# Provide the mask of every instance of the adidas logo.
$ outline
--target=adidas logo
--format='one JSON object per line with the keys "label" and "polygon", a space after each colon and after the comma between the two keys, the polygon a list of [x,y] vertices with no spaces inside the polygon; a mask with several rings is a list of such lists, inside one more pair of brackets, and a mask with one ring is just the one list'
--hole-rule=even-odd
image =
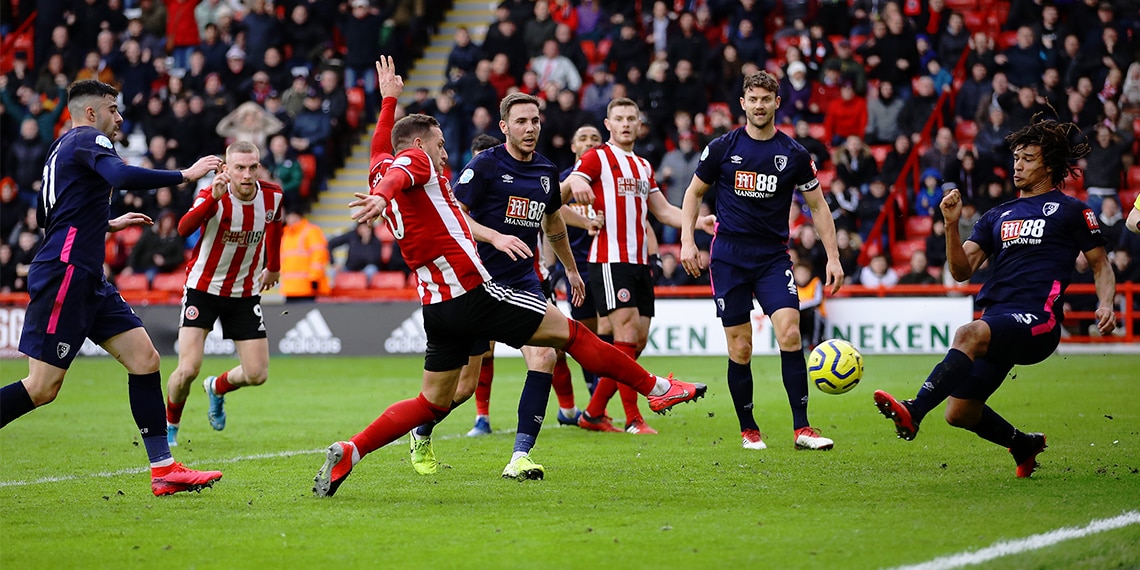
{"label": "adidas logo", "polygon": [[285,354],[336,354],[341,352],[341,340],[334,336],[326,321],[318,309],[313,309],[306,314],[304,318],[285,333],[284,337],[279,342],[279,350]]}
{"label": "adidas logo", "polygon": [[384,347],[387,352],[395,354],[406,353],[420,353],[425,352],[427,339],[423,323],[422,308],[416,310],[413,314],[403,321],[401,325],[393,331],[385,342]]}

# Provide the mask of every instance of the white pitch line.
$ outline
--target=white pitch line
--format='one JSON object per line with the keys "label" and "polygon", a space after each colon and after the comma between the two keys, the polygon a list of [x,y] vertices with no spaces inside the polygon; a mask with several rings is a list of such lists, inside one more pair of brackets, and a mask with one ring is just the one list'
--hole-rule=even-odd
{"label": "white pitch line", "polygon": [[[90,478],[109,478],[127,475],[141,474],[149,471],[149,467],[140,467],[93,473],[42,477],[31,480],[0,481],[0,488],[64,482]],[[228,464],[252,460],[285,458],[304,455],[325,453],[327,448],[317,449],[256,454],[236,457],[219,459],[197,460],[184,463],[188,466]],[[465,438],[465,435],[450,435],[434,438],[439,441]],[[401,444],[407,445],[407,438],[402,438],[387,445]],[[495,431],[494,434],[508,434],[516,432],[512,429]]]}
{"label": "white pitch line", "polygon": [[1001,541],[983,549],[937,558],[920,564],[896,567],[895,570],[948,570],[983,563],[1001,557],[1044,548],[1064,541],[1083,537],[1140,523],[1140,511],[1130,511],[1112,518],[1094,520],[1087,525],[1079,528],[1066,527],[1016,540]]}

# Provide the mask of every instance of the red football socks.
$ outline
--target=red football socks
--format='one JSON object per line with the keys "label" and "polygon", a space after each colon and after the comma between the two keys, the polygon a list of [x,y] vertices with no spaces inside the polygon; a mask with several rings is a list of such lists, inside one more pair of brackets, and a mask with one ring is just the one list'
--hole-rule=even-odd
{"label": "red football socks", "polygon": [[180,424],[180,422],[185,404],[185,401],[177,403],[167,400],[166,413],[167,423],[176,425]]}
{"label": "red football socks", "polygon": [[575,408],[575,400],[571,374],[565,358],[562,358],[557,361],[553,372],[552,387],[557,397],[559,403],[559,407],[563,409],[571,409]]}
{"label": "red football socks", "polygon": [[435,419],[446,416],[449,410],[433,405],[421,393],[415,398],[397,402],[389,406],[381,415],[362,431],[351,438],[361,457],[397,439],[414,428]]}
{"label": "red football socks", "polygon": [[489,416],[489,403],[494,372],[494,357],[483,357],[477,385],[475,392],[476,407],[478,415]]}
{"label": "red football socks", "polygon": [[228,371],[216,377],[214,384],[214,390],[217,395],[221,396],[240,388],[233,385],[228,382]]}

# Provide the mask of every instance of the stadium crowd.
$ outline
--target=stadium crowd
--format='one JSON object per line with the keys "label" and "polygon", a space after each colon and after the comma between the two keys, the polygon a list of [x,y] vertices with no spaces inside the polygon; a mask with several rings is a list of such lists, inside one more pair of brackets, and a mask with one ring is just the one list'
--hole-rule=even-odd
{"label": "stadium crowd", "polygon": [[[399,113],[429,113],[441,123],[453,172],[470,158],[469,142],[483,133],[501,139],[497,103],[510,92],[523,91],[542,100],[543,126],[538,150],[563,169],[574,162],[569,140],[580,125],[602,126],[607,102],[623,95],[639,103],[643,118],[635,152],[657,166],[656,178],[669,201],[678,207],[706,144],[744,122],[738,102],[743,76],[765,68],[780,80],[779,126],[811,152],[832,209],[848,283],[890,287],[898,283],[954,283],[944,269],[945,234],[938,205],[947,183],[959,188],[964,198],[963,237],[982,213],[1014,197],[1008,174],[1013,160],[1003,138],[1041,113],[1078,124],[1092,142],[1083,180],[1069,180],[1066,191],[1085,199],[1100,219],[1119,281],[1140,281],[1140,237],[1121,230],[1140,183],[1136,162],[1140,124],[1140,14],[1135,0],[892,1],[866,0],[688,0],[626,2],[615,0],[503,0],[478,45],[467,28],[458,28],[437,95],[421,88]],[[404,75],[444,12],[417,0],[282,1],[252,0],[4,0],[0,32],[12,35],[36,8],[34,47],[6,54],[0,82],[0,132],[3,178],[0,182],[0,291],[19,291],[41,234],[33,209],[40,196],[40,172],[50,144],[68,125],[63,98],[67,84],[94,77],[118,87],[123,95],[125,153],[147,167],[174,168],[240,139],[259,146],[267,176],[283,186],[288,207],[300,220],[378,106],[373,63],[380,53],[394,54]],[[160,222],[141,235],[123,232],[107,242],[107,273],[155,275],[181,270],[187,243],[163,221],[187,211],[195,189],[174,187],[113,194],[113,212],[140,211]],[[387,234],[364,227],[331,239],[326,247],[348,246],[350,271],[404,270]],[[794,258],[807,268],[801,286],[822,276],[826,256],[802,201],[791,210]],[[699,284],[677,267],[678,232],[654,224],[662,249],[659,285]],[[901,193],[908,208],[898,236],[908,247],[885,248],[872,229],[888,202]],[[352,92],[364,93],[355,117],[348,96]],[[1073,282],[1092,282],[1078,262]],[[705,205],[715,213],[715,195]]]}

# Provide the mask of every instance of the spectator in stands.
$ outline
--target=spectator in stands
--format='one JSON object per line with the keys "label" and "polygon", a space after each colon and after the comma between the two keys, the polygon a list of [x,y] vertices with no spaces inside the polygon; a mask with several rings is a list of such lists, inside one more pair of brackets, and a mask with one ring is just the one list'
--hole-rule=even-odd
{"label": "spectator in stands", "polygon": [[436,110],[434,116],[440,124],[440,128],[444,136],[446,149],[448,156],[448,166],[453,170],[457,170],[462,166],[461,162],[463,157],[463,141],[470,140],[466,132],[466,124],[470,121],[455,104],[454,95],[449,91],[440,94],[435,101]]}
{"label": "spectator in stands", "polygon": [[946,126],[938,129],[934,139],[934,143],[929,150],[922,154],[919,165],[921,169],[933,169],[937,172],[940,179],[952,171],[957,169],[958,163],[958,146],[954,138],[953,131]]}
{"label": "spectator in stands", "polygon": [[926,254],[929,267],[935,268],[940,272],[946,262],[945,248],[946,244],[945,223],[941,216],[941,211],[933,219],[931,232],[925,239],[924,250]]}
{"label": "spectator in stands", "polygon": [[930,274],[926,252],[922,250],[917,250],[913,252],[909,261],[910,265],[910,271],[899,278],[898,284],[911,285],[933,285],[938,284],[938,280]]}
{"label": "spectator in stands", "polygon": [[887,184],[881,176],[876,176],[871,181],[868,192],[861,196],[855,214],[860,239],[865,242],[874,225],[886,203],[887,197]]}
{"label": "spectator in stands", "polygon": [[827,145],[822,141],[811,136],[811,125],[805,120],[801,119],[795,122],[794,139],[808,151],[817,169],[822,169],[826,167],[830,161],[830,154]]}
{"label": "spectator in stands", "polygon": [[621,24],[619,35],[613,42],[605,60],[607,67],[614,70],[615,77],[626,77],[630,68],[634,67],[645,69],[649,60],[649,52],[645,42],[640,38],[635,22],[627,20]]}
{"label": "spectator in stands", "polygon": [[283,23],[282,30],[283,40],[286,45],[292,46],[292,56],[290,65],[308,65],[318,56],[324,45],[330,38],[325,28],[311,18],[307,3],[298,3],[292,6],[288,19]]}
{"label": "spectator in stands", "polygon": [[992,165],[980,158],[972,147],[963,146],[958,149],[958,163],[945,173],[944,179],[955,184],[960,191],[964,200],[973,202],[980,196],[986,192],[986,186],[994,177]]}
{"label": "spectator in stands", "polygon": [[156,93],[147,98],[145,109],[137,123],[143,134],[148,139],[157,136],[172,138],[177,133],[174,129],[173,118],[162,96]]}
{"label": "spectator in stands", "polygon": [[[39,193],[49,145],[42,140],[39,123],[35,118],[29,117],[21,121],[19,137],[14,141],[9,141],[6,151],[5,172],[10,176],[21,193],[31,198],[30,204],[37,203],[35,196]],[[7,232],[0,231],[0,236],[7,236]],[[23,210],[19,210],[21,216]]]}
{"label": "spectator in stands", "polygon": [[459,26],[456,30],[452,49],[449,54],[444,72],[446,76],[450,69],[458,68],[467,73],[473,73],[477,62],[485,58],[482,49],[471,41],[470,33],[466,26]]}
{"label": "spectator in stands", "polygon": [[830,68],[838,69],[841,80],[852,82],[855,88],[856,93],[862,96],[867,93],[866,78],[866,71],[863,65],[854,59],[854,51],[849,40],[841,39],[836,45],[836,53],[824,61],[821,71]]}
{"label": "spectator in stands", "polygon": [[1099,225],[1107,243],[1115,245],[1119,243],[1122,233],[1125,229],[1124,216],[1116,196],[1104,196],[1101,203],[1101,211],[1098,216]]}
{"label": "spectator in stands", "polygon": [[969,47],[970,34],[968,29],[966,29],[963,15],[959,12],[951,12],[947,17],[946,24],[941,33],[936,36],[936,40],[938,59],[950,68],[954,68],[962,56]]}
{"label": "spectator in stands", "polygon": [[[501,100],[508,92],[510,88],[517,86],[517,81],[510,72],[510,61],[506,54],[495,54],[491,62],[491,72],[488,81],[495,89],[497,98]],[[427,92],[425,88],[424,95],[426,96]]]}
{"label": "spectator in stands", "polygon": [[905,104],[902,98],[896,96],[893,84],[888,81],[881,81],[876,88],[878,96],[868,98],[866,104],[867,109],[866,140],[870,145],[891,144],[899,135],[899,117]]}
{"label": "spectator in stands", "polygon": [[1091,126],[1096,123],[1102,112],[1103,106],[1090,77],[1083,76],[1078,78],[1076,90],[1084,99],[1084,105],[1083,110],[1080,115],[1083,122],[1077,124],[1088,128],[1081,129],[1086,132],[1091,132]]}
{"label": "spectator in stands", "polygon": [[131,250],[128,261],[128,265],[121,274],[142,273],[146,275],[148,282],[152,282],[156,275],[172,273],[184,262],[184,239],[178,234],[176,215],[170,211],[164,211],[158,216],[157,223],[146,230]]}
{"label": "spectator in stands", "polygon": [[842,82],[837,70],[830,68],[825,70],[822,79],[813,82],[813,92],[808,106],[809,116],[809,121],[820,123],[824,122],[824,116],[832,101],[839,99]]}
{"label": "spectator in stands", "polygon": [[1131,148],[1134,138],[1133,127],[1134,117],[1130,115],[1126,115],[1121,113],[1119,105],[1112,100],[1104,101],[1102,114],[1103,118],[1098,124],[1107,127],[1119,141],[1127,148]]}
{"label": "spectator in stands", "polygon": [[187,68],[190,52],[200,44],[200,35],[194,12],[198,0],[165,0],[167,11],[166,35],[167,49],[174,58],[176,67]]}
{"label": "spectator in stands", "polygon": [[792,247],[795,251],[800,262],[805,264],[810,268],[813,275],[826,276],[827,254],[813,223],[807,221],[798,228],[793,237]]}
{"label": "spectator in stands", "polygon": [[682,110],[694,115],[705,111],[708,104],[705,85],[698,77],[694,76],[692,63],[687,60],[679,60],[674,68],[675,80],[672,86],[672,91],[675,110]]}
{"label": "spectator in stands", "polygon": [[845,229],[837,229],[836,236],[836,241],[839,252],[839,259],[844,272],[844,285],[848,285],[855,282],[855,278],[859,272],[858,260],[862,243],[857,233],[852,232]]}
{"label": "spectator in stands", "polygon": [[[935,91],[932,79],[924,76],[919,78],[915,83],[916,87],[914,93],[904,106],[899,115],[899,126],[900,132],[911,137],[913,142],[918,143],[922,137],[922,130],[926,123],[938,109],[939,94]],[[943,124],[952,124],[949,120],[949,116],[946,112],[946,105],[941,108],[943,115]]]}
{"label": "spectator in stands", "polygon": [[10,237],[13,236],[13,231],[27,212],[32,206],[30,202],[20,194],[17,184],[11,177],[5,176],[0,181],[0,240],[4,243],[12,243]]}
{"label": "spectator in stands", "polygon": [[246,64],[244,50],[237,46],[233,46],[226,53],[226,62],[225,69],[220,73],[221,79],[226,91],[233,97],[235,105],[249,100],[248,92],[253,72]]}
{"label": "spectator in stands", "polygon": [[578,71],[570,60],[560,54],[557,41],[553,39],[549,39],[542,44],[541,55],[531,59],[530,68],[538,74],[539,84],[544,86],[548,83],[553,83],[560,89],[565,88],[576,92],[582,87],[582,79]]}
{"label": "spectator in stands", "polygon": [[571,31],[577,30],[579,25],[579,20],[578,9],[571,0],[551,0],[549,4],[552,19],[558,24],[568,26]]}
{"label": "spectator in stands", "polygon": [[1012,192],[1008,191],[1006,185],[1001,179],[991,178],[985,186],[984,192],[975,198],[973,202],[979,214],[983,214],[993,208],[999,205],[1009,201],[1016,197]]}
{"label": "spectator in stands", "polygon": [[289,88],[285,90],[282,96],[282,103],[287,113],[294,118],[304,109],[304,100],[310,90],[308,73],[308,69],[304,67],[295,67],[291,70],[292,78],[292,82]]}
{"label": "spectator in stands", "polygon": [[710,46],[706,37],[696,29],[696,16],[691,11],[682,11],[678,17],[676,30],[667,36],[666,58],[674,68],[680,60],[685,60],[691,62],[697,75],[701,76],[709,59]]}
{"label": "spectator in stands", "polygon": [[[700,162],[700,155],[696,147],[696,135],[691,132],[683,132],[678,135],[677,147],[665,154],[656,170],[656,180],[663,185],[668,201],[677,207],[681,207],[686,188]],[[663,231],[663,242],[671,244],[679,242],[679,230],[670,226],[664,226]]]}
{"label": "spectator in stands", "polygon": [[[1058,114],[1060,120],[1075,123],[1084,133],[1095,121],[1095,116],[1094,112],[1088,104],[1088,99],[1078,91],[1069,91],[1066,107],[1060,110]],[[1081,78],[1082,82],[1088,78]]]}
{"label": "spectator in stands", "polygon": [[763,37],[755,31],[755,26],[752,20],[742,19],[735,27],[734,31],[730,35],[729,42],[736,48],[740,61],[751,62],[763,67],[767,59],[767,54]]}
{"label": "spectator in stands", "polygon": [[239,141],[248,141],[257,146],[261,155],[266,155],[268,137],[283,130],[284,124],[255,101],[247,101],[239,106],[221,120],[216,127],[217,134],[227,139],[227,144]]}
{"label": "spectator in stands", "polygon": [[1079,38],[1074,34],[1069,34],[1064,37],[1061,52],[1056,55],[1056,66],[1060,72],[1062,77],[1062,86],[1066,89],[1070,89],[1075,86],[1081,73],[1082,57]]}
{"label": "spectator in stands", "polygon": [[13,247],[7,243],[0,243],[0,293],[11,293],[17,290],[18,282],[16,263],[13,257]]}
{"label": "spectator in stands", "polygon": [[[249,57],[255,61],[261,60],[268,49],[276,45],[280,34],[281,24],[272,12],[272,5],[266,0],[253,0],[248,3],[250,7],[248,13],[242,18],[241,22],[245,39],[245,49]],[[278,88],[284,90],[283,86]]]}
{"label": "spectator in stands", "polygon": [[347,245],[347,254],[342,267],[343,271],[364,272],[369,281],[378,271],[381,264],[382,246],[380,239],[376,236],[372,224],[360,222],[351,230],[338,235],[328,241],[328,253],[330,260],[336,250]]}
{"label": "spectator in stands", "polygon": [[326,295],[330,291],[326,270],[329,264],[328,247],[327,241],[321,229],[306,218],[304,207],[296,210],[289,210],[286,214],[286,225],[282,233],[281,250],[281,291],[287,303],[312,301],[319,295]]}
{"label": "spectator in stands", "polygon": [[974,32],[969,44],[970,50],[967,56],[966,66],[970,68],[979,63],[985,66],[988,74],[992,74],[998,69],[998,65],[996,61],[996,54],[994,50],[994,40],[985,30],[979,30]]}
{"label": "spectator in stands", "polygon": [[848,187],[840,178],[836,177],[831,182],[829,190],[825,195],[832,214],[834,225],[838,228],[853,232],[857,229],[856,214],[861,195],[857,187]]}
{"label": "spectator in stands", "polygon": [[1081,74],[1090,77],[1096,85],[1102,84],[1107,73],[1111,70],[1116,70],[1122,74],[1133,61],[1132,51],[1119,41],[1119,33],[1115,27],[1105,27],[1101,33],[1102,41],[1091,45],[1087,43],[1083,45],[1080,64]]}
{"label": "spectator in stands", "polygon": [[837,176],[849,186],[859,188],[864,195],[872,181],[878,174],[878,167],[869,149],[865,144],[860,136],[852,135],[847,138],[842,146],[837,146],[833,152],[833,161],[835,165]]}
{"label": "spectator in stands", "polygon": [[574,37],[572,28],[563,24],[559,24],[555,29],[554,37],[559,47],[559,53],[571,61],[580,74],[585,74],[587,70],[589,63],[578,39]]}
{"label": "spectator in stands", "polygon": [[899,283],[899,277],[896,271],[890,266],[886,256],[882,253],[878,253],[871,257],[869,264],[860,271],[859,278],[859,283],[866,287],[893,287]]}
{"label": "spectator in stands", "polygon": [[[959,232],[960,236],[966,236],[967,233],[972,232],[974,226],[981,216],[974,204],[964,201],[962,209],[962,214],[959,220]],[[966,241],[969,237],[961,237],[962,241]]]}
{"label": "spectator in stands", "polygon": [[1011,161],[1010,150],[1004,139],[1012,132],[1003,110],[997,106],[990,106],[988,110],[985,122],[979,126],[979,130],[974,140],[974,146],[980,156],[989,156],[997,166],[1004,166]]}
{"label": "spectator in stands", "polygon": [[599,123],[605,118],[607,104],[613,99],[614,79],[608,72],[603,64],[595,64],[589,67],[590,81],[582,90],[582,109],[590,115],[593,121]]}
{"label": "spectator in stands", "polygon": [[776,119],[779,123],[788,124],[812,118],[809,108],[811,103],[813,87],[807,77],[806,65],[801,62],[793,62],[788,66],[787,73],[784,78],[780,80],[780,93],[781,104],[777,111]]}
{"label": "spectator in stands", "polygon": [[[383,24],[383,20],[378,10],[372,7],[369,0],[351,0],[349,12],[340,19],[340,30],[343,36],[345,45],[344,70],[346,88],[363,87],[366,99],[366,109],[370,113],[377,108],[376,92],[377,88],[375,62],[379,54],[379,40]],[[456,31],[457,45],[460,32]]]}
{"label": "spectator in stands", "polygon": [[1032,118],[1039,113],[1048,110],[1043,100],[1039,100],[1035,87],[1031,85],[1018,88],[1017,93],[1017,98],[1015,102],[1008,111],[1008,120],[1010,129],[1016,131],[1029,124]]}
{"label": "spectator in stands", "polygon": [[897,181],[908,159],[912,148],[912,144],[910,139],[907,135],[899,134],[893,142],[893,146],[884,159],[880,171],[880,176],[885,180],[893,184]]}
{"label": "spectator in stands", "polygon": [[76,74],[74,80],[77,81],[89,79],[95,79],[116,87],[116,89],[119,85],[112,69],[104,65],[98,50],[92,50],[87,53],[84,60],[84,65]]}
{"label": "spectator in stands", "polygon": [[[1140,283],[1140,264],[1135,263],[1130,251],[1126,248],[1121,247],[1116,249],[1112,256],[1112,261],[1114,272],[1116,283]],[[1135,295],[1133,301],[1135,307]]]}
{"label": "spectator in stands", "polygon": [[[581,0],[575,9],[577,13],[578,21],[577,26],[575,30],[578,37],[583,40],[587,40],[596,41],[602,38],[608,31],[608,26],[605,20],[605,13],[599,6],[597,0]],[[560,2],[566,0],[557,0]]]}
{"label": "spectator in stands", "polygon": [[919,216],[932,216],[939,211],[939,205],[943,196],[943,190],[941,186],[941,174],[936,168],[928,168],[923,171],[921,179],[921,184],[915,194],[913,201],[913,214]]}
{"label": "spectator in stands", "polygon": [[[142,158],[142,165],[147,168],[153,169],[176,170],[177,164],[173,155],[169,152],[169,148],[165,137],[160,135],[155,135],[146,142],[148,146],[147,151]],[[155,220],[158,212],[154,211],[147,212],[142,212]]]}
{"label": "spectator in stands", "polygon": [[526,20],[523,25],[522,38],[527,50],[528,56],[532,58],[545,54],[545,42],[555,40],[555,32],[557,24],[551,17],[549,6],[546,1],[535,1],[533,5],[533,17]]}
{"label": "spectator in stands", "polygon": [[952,91],[953,78],[949,72],[945,69],[937,58],[930,58],[925,65],[926,69],[924,75],[931,78],[934,83],[934,87],[936,92],[940,93],[944,92],[949,93]]}
{"label": "spectator in stands", "polygon": [[515,23],[509,20],[501,20],[488,31],[482,47],[484,57],[492,57],[496,54],[502,53],[507,55],[510,61],[511,75],[520,80],[530,60],[526,46],[517,35],[517,29]]}
{"label": "spectator in stands", "polygon": [[22,231],[18,235],[13,252],[13,256],[15,263],[17,278],[14,289],[16,291],[26,291],[28,274],[32,263],[41,246],[42,238],[38,233],[30,231]]}
{"label": "spectator in stands", "polygon": [[1136,115],[1140,110],[1140,62],[1133,62],[1128,67],[1119,100],[1121,110],[1128,114]]}
{"label": "spectator in stands", "polygon": [[844,81],[840,90],[840,97],[831,101],[825,113],[824,121],[825,137],[833,146],[850,136],[861,137],[868,131],[868,109],[866,99],[856,96],[853,84]]}
{"label": "spectator in stands", "polygon": [[977,121],[978,110],[984,101],[988,103],[987,96],[992,90],[985,65],[977,62],[970,67],[970,75],[959,88],[955,104],[955,123],[966,121]]}
{"label": "spectator in stands", "polygon": [[301,206],[300,190],[303,179],[303,174],[294,149],[290,148],[288,137],[283,134],[276,134],[269,139],[269,152],[263,155],[263,162],[271,178],[281,186],[283,195],[283,202],[286,210]]}
{"label": "spectator in stands", "polygon": [[1065,104],[1066,94],[1061,82],[1061,74],[1055,66],[1051,66],[1046,68],[1042,76],[1041,83],[1038,88],[1039,101],[1056,109],[1062,108]]}
{"label": "spectator in stands", "polygon": [[[223,72],[226,66],[226,59],[230,50],[233,46],[224,42],[219,36],[216,24],[210,23],[205,26],[204,31],[200,31],[200,35],[202,40],[197,48],[204,56],[206,69],[213,72]],[[241,53],[244,59],[244,51],[239,47],[235,53]]]}
{"label": "spectator in stands", "polygon": [[317,160],[317,175],[312,187],[320,189],[327,173],[325,160],[327,152],[327,147],[332,130],[331,123],[331,118],[328,112],[322,108],[322,97],[316,89],[310,89],[304,100],[304,108],[295,118],[293,128],[290,134],[290,145],[298,154],[312,154]]}
{"label": "spectator in stands", "polygon": [[671,253],[665,253],[661,255],[662,269],[654,284],[660,287],[670,287],[684,285],[689,282],[689,276],[679,266],[675,255]]}
{"label": "spectator in stands", "polygon": [[1123,155],[1128,151],[1126,146],[1117,140],[1107,126],[1097,125],[1090,153],[1080,162],[1085,171],[1085,184],[1088,194],[1086,202],[1098,216],[1101,211],[1101,203],[1107,196],[1116,199],[1123,170]]}
{"label": "spectator in stands", "polygon": [[671,122],[675,107],[671,91],[671,87],[667,77],[668,63],[664,61],[656,61],[650,65],[646,75],[645,105],[639,106],[649,120],[650,126],[656,132],[662,132],[661,127]]}
{"label": "spectator in stands", "polygon": [[[901,14],[893,14],[886,18],[886,33],[880,38],[877,34],[867,43],[875,42],[871,48],[865,52],[865,61],[870,69],[869,76],[876,79],[892,81],[904,94],[909,90],[910,80],[919,72],[919,57],[914,34],[905,28],[905,22]],[[876,23],[873,29],[879,28]]]}
{"label": "spectator in stands", "polygon": [[1043,47],[1038,44],[1032,28],[1026,24],[1018,28],[1016,35],[1016,44],[1008,48],[995,56],[995,61],[1006,74],[1011,84],[1016,88],[1033,86],[1038,83],[1048,63],[1047,54]]}

